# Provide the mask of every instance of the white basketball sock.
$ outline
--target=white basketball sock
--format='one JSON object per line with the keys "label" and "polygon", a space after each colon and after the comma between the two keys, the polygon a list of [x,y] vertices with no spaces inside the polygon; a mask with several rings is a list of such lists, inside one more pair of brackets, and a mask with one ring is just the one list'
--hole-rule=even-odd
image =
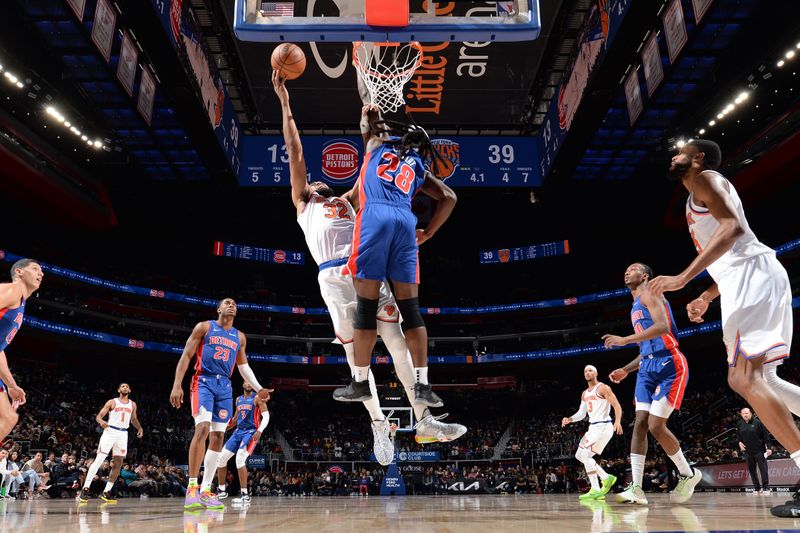
{"label": "white basketball sock", "polygon": [[415,379],[416,383],[419,383],[427,385],[428,384],[428,367],[414,367],[415,375]]}
{"label": "white basketball sock", "polygon": [[776,394],[781,398],[792,413],[797,416],[800,416],[800,387],[784,380],[777,375],[777,369],[779,365],[774,363],[769,363],[762,366],[764,379]]}
{"label": "white basketball sock", "polygon": [[218,491],[220,492],[224,492],[226,488],[226,485],[224,484],[220,484],[222,485],[218,485]]}
{"label": "white basketball sock", "polygon": [[217,472],[217,468],[220,452],[208,449],[204,457],[204,470],[201,488],[201,492],[210,489],[214,476]]}
{"label": "white basketball sock", "polygon": [[644,470],[645,456],[640,454],[633,454],[633,452],[630,456],[631,460],[632,478],[632,482],[637,486],[642,487],[643,483],[643,476]]}
{"label": "white basketball sock", "polygon": [[98,453],[94,461],[91,465],[86,475],[85,482],[84,480],[83,488],[88,489],[92,482],[95,476],[99,470],[103,462],[106,458],[107,454],[99,452]]}
{"label": "white basketball sock", "polygon": [[608,473],[604,471],[604,469],[598,464],[600,463],[596,463],[595,466],[595,471],[600,479],[600,480],[604,480],[608,477]]}
{"label": "white basketball sock", "polygon": [[365,367],[367,372],[362,380],[357,377],[357,370],[362,367],[354,366],[354,346],[352,342],[344,345],[347,360],[355,381],[362,381],[365,379],[369,380],[370,391],[372,395],[372,399],[362,402],[369,413],[371,420],[383,420],[384,416],[381,409],[374,376],[369,366]]}
{"label": "white basketball sock", "polygon": [[674,455],[669,455],[669,457],[673,462],[676,466],[681,476],[688,477],[693,475],[692,469],[685,458],[683,453],[680,448]]}
{"label": "white basketball sock", "polygon": [[410,353],[408,350],[402,330],[399,323],[378,321],[378,332],[384,344],[387,348],[392,357],[395,373],[405,389],[408,400],[413,408],[415,418],[418,422],[430,413],[426,407],[414,404],[415,396],[414,390],[415,380],[415,373]]}
{"label": "white basketball sock", "polygon": [[109,492],[113,489],[114,483],[110,482],[107,482],[104,489],[104,492]]}
{"label": "white basketball sock", "polygon": [[595,490],[599,490],[600,488],[598,477],[595,471],[591,473],[587,473],[590,483],[592,489]]}
{"label": "white basketball sock", "polygon": [[365,366],[354,366],[353,371],[354,381],[358,382],[362,382],[368,380],[369,373],[370,369],[369,365]]}

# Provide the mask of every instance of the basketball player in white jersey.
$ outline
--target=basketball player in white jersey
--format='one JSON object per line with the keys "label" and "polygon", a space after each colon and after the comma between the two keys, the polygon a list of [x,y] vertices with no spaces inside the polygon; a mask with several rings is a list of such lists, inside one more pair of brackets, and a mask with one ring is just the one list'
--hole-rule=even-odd
{"label": "basketball player in white jersey", "polygon": [[[273,86],[283,109],[283,132],[289,158],[292,201],[296,207],[298,223],[305,234],[310,253],[319,266],[318,280],[322,296],[331,315],[337,342],[343,345],[352,373],[354,365],[353,345],[355,312],[357,299],[352,277],[341,273],[349,258],[356,217],[354,206],[358,201],[355,187],[338,198],[329,186],[321,182],[308,183],[305,163],[300,137],[289,106],[289,95],[282,79],[273,71]],[[402,331],[396,303],[385,281],[381,288],[377,319],[379,334],[392,356],[398,378],[402,382],[418,422],[415,427],[417,443],[455,440],[466,432],[466,427],[459,424],[447,424],[440,422],[443,415],[433,416],[425,406],[414,405],[414,369]],[[389,424],[380,408],[374,376],[370,370],[368,376],[371,398],[363,402],[371,417],[376,459],[383,465],[391,463],[395,450],[389,436]]]}
{"label": "basketball player in white jersey", "polygon": [[[605,472],[595,460],[594,455],[601,455],[604,449],[615,433],[619,435],[623,433],[621,424],[622,408],[611,388],[597,380],[598,373],[596,368],[592,365],[587,365],[584,369],[584,377],[587,382],[587,389],[582,393],[580,406],[578,411],[570,417],[562,418],[562,428],[566,425],[584,420],[588,413],[589,427],[581,441],[574,457],[584,465],[591,485],[590,491],[578,497],[583,500],[605,499],[605,496],[617,481],[616,477]],[[614,420],[612,421],[610,414],[611,407],[614,407]]]}
{"label": "basketball player in white jersey", "polygon": [[[137,429],[137,438],[142,438],[144,431],[138,420],[136,403],[129,398],[131,390],[129,384],[121,383],[118,388],[119,396],[107,401],[96,416],[96,421],[103,429],[96,456],[87,473],[79,499],[79,503],[87,503],[90,497],[89,488],[100,467],[110,452],[113,456],[112,463],[112,469],[105,487],[100,497],[105,503],[117,503],[111,491],[119,475],[123,460],[127,453],[128,435],[128,429],[131,424]],[[103,419],[108,415],[108,421]]]}
{"label": "basketball player in white jersey", "polygon": [[[721,150],[715,142],[707,140],[691,140],[672,159],[669,174],[673,180],[680,179],[689,192],[686,207],[686,215],[690,234],[699,255],[680,275],[655,277],[650,284],[650,290],[657,294],[679,290],[705,269],[716,283],[687,306],[690,320],[700,321],[710,302],[720,295],[723,335],[728,361],[728,382],[732,389],[748,401],[772,435],[789,451],[794,462],[800,467],[800,431],[794,423],[790,410],[800,415],[800,388],[779,379],[774,366],[789,355],[792,333],[791,289],[788,276],[773,250],[760,242],[748,225],[740,198],[732,184],[716,170],[721,162]],[[800,501],[796,500],[771,510],[778,516],[800,516]]]}

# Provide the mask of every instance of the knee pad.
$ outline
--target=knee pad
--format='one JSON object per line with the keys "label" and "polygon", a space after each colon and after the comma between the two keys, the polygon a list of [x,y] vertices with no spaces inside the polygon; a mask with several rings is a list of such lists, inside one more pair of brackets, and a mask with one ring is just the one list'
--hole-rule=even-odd
{"label": "knee pad", "polygon": [[397,300],[397,306],[402,318],[402,327],[403,331],[425,326],[423,318],[419,310],[419,303],[418,298],[409,298],[411,299]]}
{"label": "knee pad", "polygon": [[581,463],[585,463],[588,458],[589,458],[589,454],[587,449],[579,447],[576,452],[575,454],[575,458]]}
{"label": "knee pad", "polygon": [[242,468],[246,466],[247,459],[249,455],[246,449],[239,449],[236,455],[236,465],[237,469]]}
{"label": "knee pad", "polygon": [[357,305],[354,323],[354,328],[364,330],[377,330],[377,319],[376,317],[379,303],[379,299],[367,299],[357,295]]}
{"label": "knee pad", "polygon": [[223,468],[227,467],[227,463],[234,454],[229,450],[224,447],[219,456],[217,468]]}

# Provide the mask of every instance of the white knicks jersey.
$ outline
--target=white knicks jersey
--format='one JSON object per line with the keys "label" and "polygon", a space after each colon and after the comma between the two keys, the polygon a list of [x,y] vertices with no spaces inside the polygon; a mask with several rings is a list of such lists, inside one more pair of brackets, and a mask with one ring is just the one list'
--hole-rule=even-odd
{"label": "white knicks jersey", "polygon": [[581,400],[587,404],[588,411],[589,423],[602,422],[606,422],[610,420],[610,405],[608,400],[599,395],[598,389],[602,384],[598,382],[595,386],[583,392]]}
{"label": "white knicks jersey", "polygon": [[[745,259],[768,253],[774,253],[773,250],[759,241],[747,222],[741,200],[732,184],[727,182],[729,195],[743,225],[744,232],[737,239],[730,249],[707,268],[709,274],[717,282],[724,271],[731,266]],[[696,206],[690,194],[686,204],[686,215],[689,231],[698,254],[702,252],[707,246],[720,224],[711,214],[707,208]]]}
{"label": "white knicks jersey", "polygon": [[120,402],[119,398],[114,398],[114,408],[110,410],[108,417],[108,425],[120,429],[128,429],[130,425],[130,420],[133,408],[133,403],[130,399],[127,403]]}
{"label": "white knicks jersey", "polygon": [[302,212],[297,216],[297,221],[305,235],[307,245],[312,256],[318,265],[336,259],[349,258],[355,225],[356,214],[351,204],[347,201],[337,197],[327,199],[318,194],[313,193]]}

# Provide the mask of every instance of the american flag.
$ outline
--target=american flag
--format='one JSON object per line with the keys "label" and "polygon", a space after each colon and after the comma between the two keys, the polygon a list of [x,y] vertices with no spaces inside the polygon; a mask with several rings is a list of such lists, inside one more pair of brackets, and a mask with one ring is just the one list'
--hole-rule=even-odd
{"label": "american flag", "polygon": [[294,2],[261,2],[260,13],[263,16],[283,16],[292,17],[294,9]]}

